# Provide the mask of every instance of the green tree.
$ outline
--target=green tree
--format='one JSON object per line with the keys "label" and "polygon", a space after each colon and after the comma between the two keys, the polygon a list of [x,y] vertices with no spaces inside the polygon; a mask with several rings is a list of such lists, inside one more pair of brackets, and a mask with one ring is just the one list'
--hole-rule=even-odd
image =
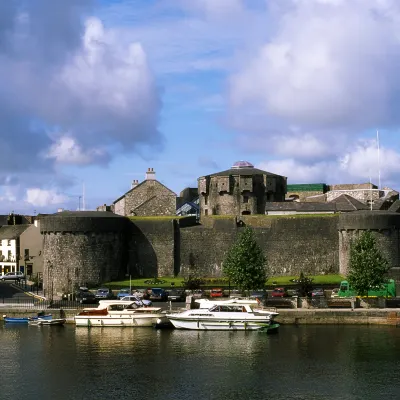
{"label": "green tree", "polygon": [[387,280],[386,275],[389,269],[389,265],[388,262],[381,253],[377,246],[375,238],[370,231],[366,231],[361,234],[359,238],[352,243],[350,251],[349,269],[349,273],[347,277],[350,285],[359,296],[367,296],[369,289],[380,286]]}
{"label": "green tree", "polygon": [[255,239],[253,230],[247,226],[228,252],[223,264],[223,273],[229,278],[230,282],[237,286],[241,290],[246,291],[258,288],[264,288],[267,277],[266,270],[266,260],[260,247]]}

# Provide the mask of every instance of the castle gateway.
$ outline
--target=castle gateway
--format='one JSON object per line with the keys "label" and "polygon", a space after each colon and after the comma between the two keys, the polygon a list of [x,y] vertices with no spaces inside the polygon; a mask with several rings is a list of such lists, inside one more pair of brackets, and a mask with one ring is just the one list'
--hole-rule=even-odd
{"label": "castle gateway", "polygon": [[252,164],[246,161],[238,161],[229,169],[224,171],[201,177],[198,180],[198,185],[200,208],[200,216],[215,215],[242,215],[265,214],[265,208],[266,202],[276,202],[285,201],[285,196],[287,189],[287,178],[283,176],[278,175],[255,168]]}

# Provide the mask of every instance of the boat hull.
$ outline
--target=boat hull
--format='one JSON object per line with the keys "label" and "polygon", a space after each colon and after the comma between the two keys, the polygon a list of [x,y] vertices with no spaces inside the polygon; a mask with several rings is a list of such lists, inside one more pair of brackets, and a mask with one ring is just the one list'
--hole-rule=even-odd
{"label": "boat hull", "polygon": [[[15,317],[11,317],[3,316],[3,319],[5,323],[25,324],[27,324],[31,321],[37,321],[39,317],[36,316],[32,317],[21,317],[19,318]],[[41,319],[50,320],[52,319],[52,315],[46,315],[40,317]]]}
{"label": "boat hull", "polygon": [[129,316],[97,316],[93,317],[83,316],[76,316],[74,318],[76,326],[97,327],[122,327],[126,326],[133,327],[152,327],[163,314],[151,314],[153,315]]}
{"label": "boat hull", "polygon": [[238,331],[268,330],[272,323],[268,321],[265,322],[246,320],[216,320],[196,319],[198,320],[190,319],[183,319],[179,318],[169,317],[170,320],[176,329],[197,330],[215,330]]}
{"label": "boat hull", "polygon": [[66,319],[50,319],[48,320],[40,318],[39,319],[30,321],[28,322],[30,325],[43,326],[61,326],[65,324],[66,323]]}

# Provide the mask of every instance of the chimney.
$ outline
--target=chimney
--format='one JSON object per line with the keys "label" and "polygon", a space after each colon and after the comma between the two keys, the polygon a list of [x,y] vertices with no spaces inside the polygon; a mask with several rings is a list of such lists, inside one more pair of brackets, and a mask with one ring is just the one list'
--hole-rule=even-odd
{"label": "chimney", "polygon": [[139,182],[138,180],[133,180],[131,185],[131,189],[136,188],[134,187],[138,186]]}
{"label": "chimney", "polygon": [[155,180],[155,173],[153,168],[148,168],[147,172],[146,173],[145,179],[148,180]]}

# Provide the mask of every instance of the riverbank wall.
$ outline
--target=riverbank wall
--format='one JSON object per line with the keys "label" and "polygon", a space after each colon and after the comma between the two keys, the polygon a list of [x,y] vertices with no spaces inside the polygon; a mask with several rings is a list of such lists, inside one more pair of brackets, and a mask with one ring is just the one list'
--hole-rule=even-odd
{"label": "riverbank wall", "polygon": [[[400,308],[396,309],[380,309],[371,308],[367,309],[344,309],[340,310],[326,309],[283,309],[275,310],[280,314],[276,317],[276,321],[283,325],[313,325],[317,324],[326,325],[388,325],[400,327]],[[9,317],[23,317],[32,316],[43,310],[25,309],[18,309],[14,308],[10,309],[2,308],[0,320],[3,320],[3,316],[6,315]],[[73,317],[78,313],[78,310],[72,309],[64,309],[65,314],[67,319],[67,323],[74,323]],[[60,317],[60,310],[46,310],[46,312],[51,313],[55,319]]]}

